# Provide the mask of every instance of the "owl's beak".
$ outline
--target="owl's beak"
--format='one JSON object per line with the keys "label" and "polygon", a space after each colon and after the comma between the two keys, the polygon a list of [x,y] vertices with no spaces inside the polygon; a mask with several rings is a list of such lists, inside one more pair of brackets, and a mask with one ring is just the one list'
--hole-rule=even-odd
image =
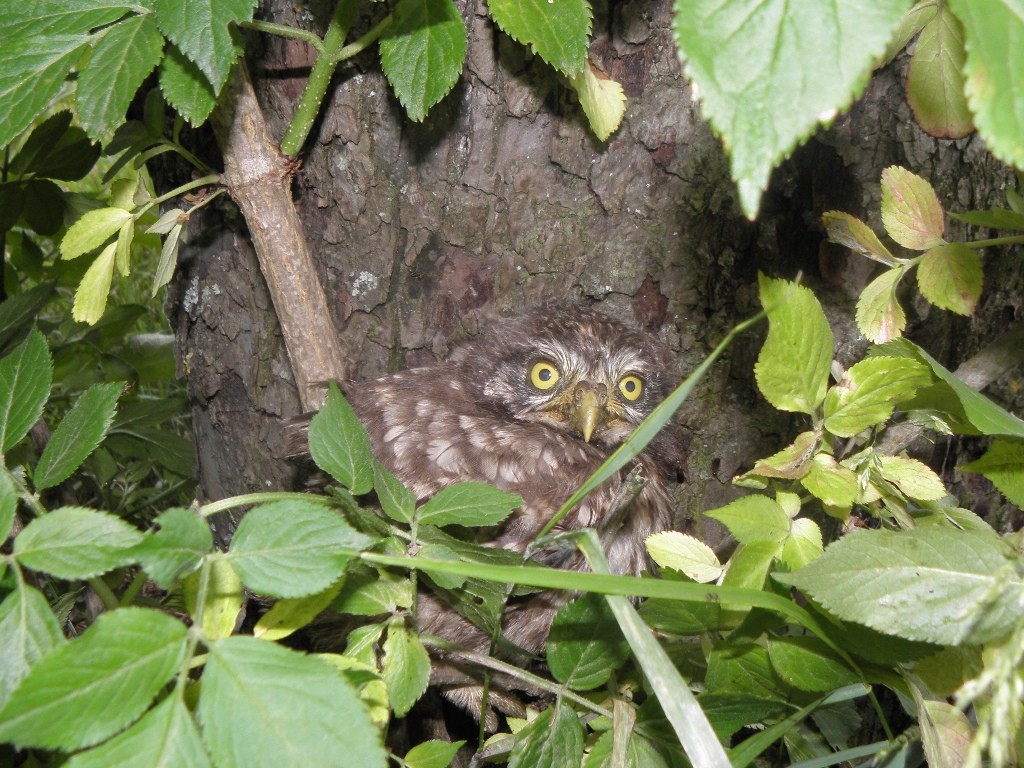
{"label": "owl's beak", "polygon": [[594,385],[587,382],[582,382],[575,387],[574,396],[575,406],[573,414],[576,428],[580,431],[585,441],[589,442],[595,430],[603,420],[605,415],[604,411],[607,404],[607,396],[605,388],[601,385]]}

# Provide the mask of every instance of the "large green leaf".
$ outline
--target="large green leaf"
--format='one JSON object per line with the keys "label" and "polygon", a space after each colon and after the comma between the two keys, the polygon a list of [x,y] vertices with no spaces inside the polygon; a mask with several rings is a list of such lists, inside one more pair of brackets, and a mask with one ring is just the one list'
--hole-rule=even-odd
{"label": "large green leaf", "polygon": [[43,490],[61,483],[71,475],[102,441],[112,421],[118,400],[125,386],[125,382],[110,382],[92,386],[79,397],[54,431],[38,462],[33,479],[37,490]]}
{"label": "large green leaf", "polygon": [[0,450],[4,453],[23,438],[40,417],[49,394],[53,375],[50,353],[42,334],[38,331],[33,331],[26,340],[0,361]]}
{"label": "large green leaf", "polygon": [[86,3],[70,3],[66,0],[35,0],[31,2],[13,2],[5,4],[0,20],[0,47],[13,40],[27,36],[58,35],[79,35],[116,20],[127,13],[138,9],[138,4],[125,0],[90,0]]}
{"label": "large green leaf", "polygon": [[467,482],[453,485],[443,489],[423,505],[417,512],[417,519],[422,523],[438,526],[452,525],[477,526],[494,525],[505,519],[511,512],[522,504],[522,497],[505,492],[483,483],[473,483]]}
{"label": "large green leaf", "polygon": [[242,44],[234,24],[251,20],[257,0],[190,0],[186,3],[179,0],[154,0],[153,5],[160,31],[177,45],[189,60],[194,62],[209,80],[215,93],[219,93],[226,81],[234,63],[242,51]]}
{"label": "large green leaf", "polygon": [[570,77],[578,75],[586,64],[588,38],[591,30],[591,11],[589,2],[585,0],[559,0],[553,3],[546,0],[490,0],[488,7],[492,17],[501,30],[517,41],[529,47],[555,69]]}
{"label": "large green leaf", "polygon": [[379,731],[373,725],[363,703],[341,672],[319,659],[271,643],[241,636],[226,639],[212,645],[205,670],[198,712],[204,738],[216,765],[255,766],[285,766],[294,765],[383,768],[388,764]]}
{"label": "large green leaf", "polygon": [[993,440],[990,447],[982,457],[959,468],[963,471],[978,473],[986,477],[1013,503],[1024,509],[1024,441]]}
{"label": "large green leaf", "polygon": [[868,81],[875,60],[883,54],[891,34],[910,4],[905,0],[841,0],[831,3],[795,3],[784,0],[675,0],[674,35],[688,75],[697,87],[704,113],[730,153],[733,179],[738,183],[742,211],[753,219],[773,168],[821,123],[828,123],[852,102]]}
{"label": "large green leaf", "polygon": [[5,147],[11,140],[28,127],[43,110],[61,87],[68,73],[88,44],[86,35],[48,34],[14,37],[0,45],[0,105],[0,148]]}
{"label": "large green leaf", "polygon": [[17,745],[69,750],[90,746],[116,733],[141,715],[155,696],[179,669],[185,654],[187,629],[181,622],[158,611],[136,608],[125,608],[100,615],[94,624],[79,638],[53,650],[36,664],[0,712],[0,740]]}
{"label": "large green leaf", "polygon": [[548,665],[553,676],[563,684],[577,690],[591,690],[606,683],[614,671],[625,662],[629,654],[629,647],[622,635],[614,630],[614,617],[601,595],[585,594],[560,609],[552,624],[546,650]]}
{"label": "large green leaf", "polygon": [[918,389],[929,384],[932,380],[926,366],[905,358],[873,357],[858,362],[846,371],[841,380],[828,391],[824,404],[825,428],[833,434],[844,437],[851,437],[868,428],[884,422],[891,416],[896,405],[912,397]]}
{"label": "large green leaf", "polygon": [[36,663],[65,640],[59,624],[42,593],[30,586],[24,585],[6,597],[0,605],[0,707],[4,706],[14,691]]}
{"label": "large green leaf", "polygon": [[164,40],[151,13],[127,18],[104,32],[79,78],[76,100],[79,117],[84,128],[93,139],[104,140],[109,138],[119,123],[123,122],[127,108],[144,80],[160,61],[163,54]]}
{"label": "large green leaf", "polygon": [[426,690],[430,676],[430,659],[425,648],[417,635],[406,628],[401,620],[396,620],[389,625],[388,634],[383,647],[384,654],[382,675],[387,688],[391,707],[396,717],[403,717]]}
{"label": "large green leaf", "polygon": [[380,41],[381,62],[382,68],[396,95],[412,121],[422,121],[430,108],[436,104],[452,89],[461,72],[467,46],[466,30],[460,13],[453,0],[399,0],[393,11],[393,19]]}
{"label": "large green leaf", "polygon": [[142,541],[136,546],[134,553],[148,576],[161,587],[169,589],[173,581],[194,568],[202,556],[210,551],[214,543],[209,524],[193,511],[181,508],[172,508],[161,513],[154,521],[154,530],[146,533]]}
{"label": "large green leaf", "polygon": [[142,539],[142,534],[128,523],[109,513],[81,507],[62,507],[30,522],[15,540],[14,553],[20,563],[26,567],[68,579],[86,579],[136,561],[133,549]]}
{"label": "large green leaf", "polygon": [[820,558],[792,574],[775,574],[775,578],[803,590],[837,617],[908,639],[944,644],[980,643],[1002,636],[1016,625],[1024,608],[1024,582],[1007,555],[1009,550],[994,531],[955,529],[951,527],[929,526],[906,532],[883,530],[857,530],[831,545]]}
{"label": "large green leaf", "polygon": [[508,764],[509,768],[534,768],[538,766],[578,766],[583,756],[584,740],[584,731],[575,712],[563,702],[557,702],[554,708],[545,711],[518,734]]}
{"label": "large green leaf", "polygon": [[325,404],[311,420],[308,438],[310,453],[315,463],[356,495],[367,493],[374,486],[374,462],[369,437],[356,415],[335,384],[331,381]]}
{"label": "large green leaf", "polygon": [[1024,70],[1024,11],[1019,0],[951,0],[950,5],[963,24],[967,56],[964,68],[968,102],[974,115],[974,121],[987,147],[996,157],[1019,168],[1024,167],[1024,86],[1019,74]]}
{"label": "large green leaf", "polygon": [[963,29],[959,21],[946,6],[940,5],[938,11],[923,27],[912,57],[907,77],[908,98],[919,125],[931,135],[941,138],[962,138],[974,130],[964,91],[963,67],[965,58]]}
{"label": "large green leaf", "polygon": [[194,62],[190,61],[177,46],[169,44],[159,70],[160,88],[168,103],[186,120],[193,126],[201,125],[211,113],[216,103],[217,95],[208,79]]}

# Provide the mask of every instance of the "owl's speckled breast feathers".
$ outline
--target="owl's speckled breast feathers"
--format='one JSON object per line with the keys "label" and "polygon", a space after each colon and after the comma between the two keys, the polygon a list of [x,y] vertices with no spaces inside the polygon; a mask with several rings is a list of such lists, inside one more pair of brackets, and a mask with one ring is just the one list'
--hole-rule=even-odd
{"label": "owl's speckled breast feathers", "polygon": [[[369,432],[377,456],[421,500],[460,480],[486,482],[522,496],[523,504],[501,530],[493,544],[522,551],[567,498],[587,478],[673,388],[678,379],[672,354],[655,338],[581,304],[554,302],[529,308],[517,316],[497,323],[477,339],[456,349],[447,361],[347,387],[348,398]],[[619,529],[602,536],[612,569],[619,573],[637,574],[648,568],[644,540],[650,533],[670,527],[672,514],[668,488],[679,460],[679,444],[672,430],[666,430],[637,458],[648,482],[631,505]],[[611,479],[560,522],[560,529],[599,528],[619,493],[622,477]],[[560,567],[581,567],[580,558],[562,551],[538,558]]]}

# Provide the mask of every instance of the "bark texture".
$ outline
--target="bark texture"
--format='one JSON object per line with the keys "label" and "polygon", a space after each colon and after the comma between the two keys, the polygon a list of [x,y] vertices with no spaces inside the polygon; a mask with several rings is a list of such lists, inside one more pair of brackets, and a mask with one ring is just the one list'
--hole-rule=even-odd
{"label": "bark texture", "polygon": [[[869,220],[878,227],[879,176],[885,166],[898,163],[931,180],[951,210],[998,204],[1010,174],[986,154],[980,140],[935,141],[916,128],[902,94],[902,60],[877,75],[863,99],[776,172],[755,225],[741,217],[722,148],[700,116],[678,62],[670,31],[671,1],[596,2],[591,62],[622,83],[629,99],[625,123],[606,145],[594,140],[570,91],[545,64],[495,29],[481,0],[460,2],[471,38],[467,63],[456,89],[420,125],[407,121],[380,72],[374,48],[340,70],[294,186],[296,204],[354,380],[367,379],[444,355],[494,313],[557,296],[599,302],[603,311],[655,330],[678,352],[681,377],[691,371],[732,325],[757,311],[756,271],[789,278],[799,273],[822,299],[836,332],[840,359],[849,362],[866,347],[853,326],[853,301],[873,269],[825,243],[818,218],[824,210],[842,209]],[[289,484],[289,469],[275,458],[283,418],[298,413],[298,401],[267,294],[242,230],[208,218],[181,279],[175,308],[184,366],[195,402],[203,487],[209,496]],[[765,329],[737,343],[679,415],[689,437],[678,522],[693,520],[706,536],[699,513],[735,497],[730,478],[783,445],[802,424],[769,408],[753,385],[752,369]],[[959,319],[910,298],[911,336],[953,369],[1024,312],[1020,255],[1005,249],[987,257],[986,290],[977,318]],[[264,39],[250,63],[272,132],[281,136],[312,60],[303,43]],[[322,31],[331,9],[312,2],[300,15],[288,3],[272,2],[260,9],[264,17]],[[1012,406],[1021,404],[1020,371],[1000,378],[993,392]],[[936,447],[951,468],[963,449],[959,442]],[[998,494],[978,486],[978,504],[998,504]],[[378,19],[366,16],[353,31],[354,38]]]}

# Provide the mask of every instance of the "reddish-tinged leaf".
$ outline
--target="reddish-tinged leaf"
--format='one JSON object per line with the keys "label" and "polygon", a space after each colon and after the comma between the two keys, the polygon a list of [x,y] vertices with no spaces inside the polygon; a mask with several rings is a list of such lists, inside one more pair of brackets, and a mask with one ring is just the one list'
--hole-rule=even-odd
{"label": "reddish-tinged leaf", "polygon": [[944,212],[934,190],[927,181],[905,169],[897,166],[890,166],[882,172],[882,204],[881,209],[884,226],[892,239],[905,247],[915,250],[925,250],[941,245],[944,228]]}
{"label": "reddish-tinged leaf", "polygon": [[934,305],[966,316],[972,314],[981,295],[983,274],[980,258],[976,251],[961,243],[952,243],[932,249],[925,253],[918,267],[917,278],[919,288],[923,296]]}

